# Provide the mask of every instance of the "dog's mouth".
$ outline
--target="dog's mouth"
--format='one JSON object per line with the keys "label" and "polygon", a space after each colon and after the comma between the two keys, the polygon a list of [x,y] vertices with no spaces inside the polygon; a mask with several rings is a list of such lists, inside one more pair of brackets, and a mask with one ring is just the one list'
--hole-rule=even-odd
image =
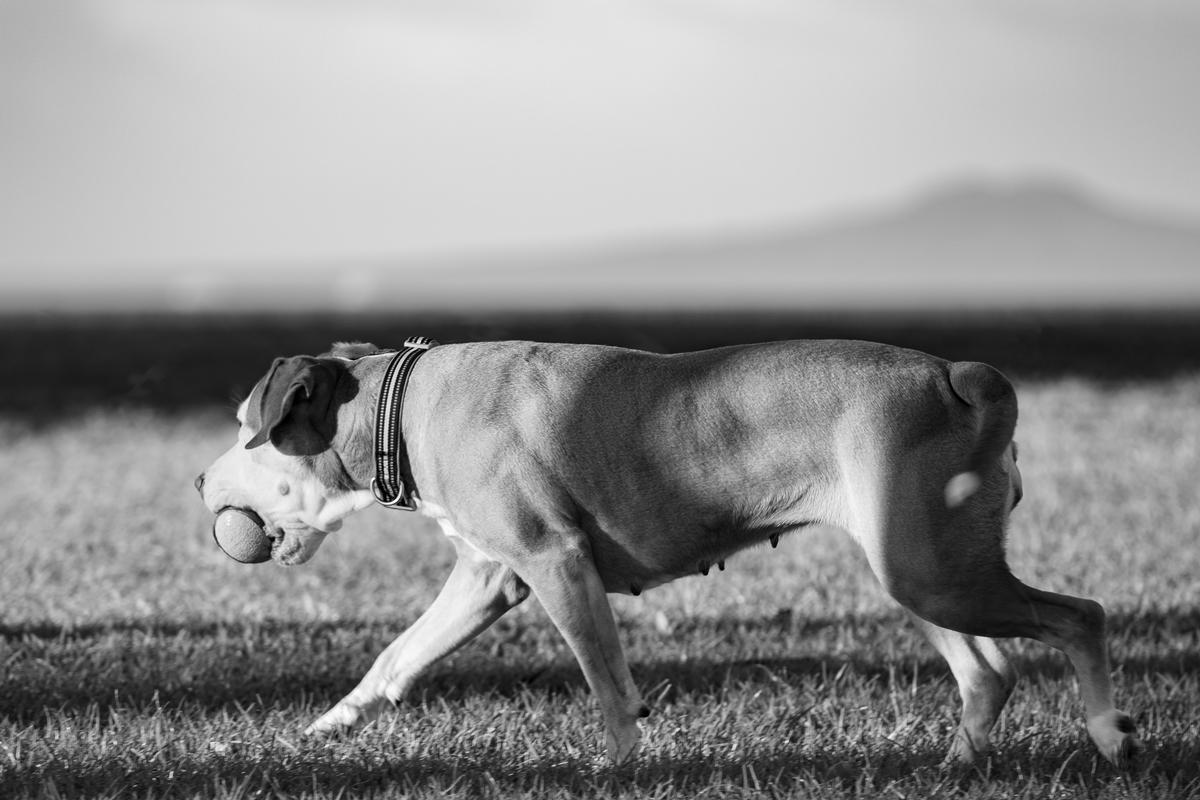
{"label": "dog's mouth", "polygon": [[244,564],[256,564],[270,561],[285,566],[299,565],[310,560],[324,538],[341,524],[333,523],[323,530],[295,520],[269,520],[254,510],[244,506],[223,506],[217,514],[213,527],[213,538],[219,549],[230,558]]}
{"label": "dog's mouth", "polygon": [[286,566],[291,566],[300,563],[297,557],[303,549],[299,543],[294,540],[290,542],[281,530],[272,541],[270,557],[276,563]]}
{"label": "dog's mouth", "polygon": [[270,557],[275,562],[284,566],[296,566],[307,562],[312,559],[328,532],[316,528],[286,525],[272,532],[273,540]]}
{"label": "dog's mouth", "polygon": [[273,562],[286,566],[290,566],[300,563],[306,559],[298,558],[304,551],[302,542],[295,536],[289,536],[286,530],[268,523],[265,527],[265,532],[271,543],[270,552],[270,558]]}

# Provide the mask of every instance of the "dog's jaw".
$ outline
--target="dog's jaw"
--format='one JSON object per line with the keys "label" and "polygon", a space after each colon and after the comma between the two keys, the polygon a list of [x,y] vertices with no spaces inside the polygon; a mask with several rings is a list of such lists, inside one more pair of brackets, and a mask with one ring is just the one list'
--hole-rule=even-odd
{"label": "dog's jaw", "polygon": [[274,562],[283,566],[295,566],[309,561],[315,554],[327,535],[325,531],[316,530],[305,526],[294,526],[283,530],[283,535],[276,540],[272,548],[271,558]]}

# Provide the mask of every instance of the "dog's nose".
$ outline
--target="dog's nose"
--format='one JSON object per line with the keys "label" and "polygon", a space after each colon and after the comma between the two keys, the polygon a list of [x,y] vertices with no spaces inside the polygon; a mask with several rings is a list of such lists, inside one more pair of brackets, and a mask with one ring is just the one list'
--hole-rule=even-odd
{"label": "dog's nose", "polygon": [[205,480],[205,474],[201,473],[195,478],[194,485],[197,491],[203,496],[203,488]]}

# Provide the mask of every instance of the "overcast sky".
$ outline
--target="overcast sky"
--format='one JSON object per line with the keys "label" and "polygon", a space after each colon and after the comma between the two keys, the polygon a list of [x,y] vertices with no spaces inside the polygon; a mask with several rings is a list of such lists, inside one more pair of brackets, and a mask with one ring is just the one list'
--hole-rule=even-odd
{"label": "overcast sky", "polygon": [[103,265],[129,270],[248,264],[425,256],[742,230],[827,220],[897,201],[950,179],[1047,174],[1076,182],[1126,205],[1200,220],[1200,4],[1192,0],[510,0],[0,0],[0,261],[9,290]]}

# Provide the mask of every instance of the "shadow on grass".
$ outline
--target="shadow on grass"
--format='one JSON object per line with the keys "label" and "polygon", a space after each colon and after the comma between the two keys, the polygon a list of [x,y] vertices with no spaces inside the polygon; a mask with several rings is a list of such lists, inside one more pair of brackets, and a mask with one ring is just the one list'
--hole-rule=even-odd
{"label": "shadow on grass", "polygon": [[[114,708],[174,707],[202,711],[259,706],[327,707],[349,691],[402,626],[378,623],[278,622],[255,623],[122,623],[64,628],[51,625],[0,626],[0,640],[8,641],[7,673],[0,677],[0,716],[23,724],[42,725],[49,711],[74,712],[95,708],[104,720]],[[775,690],[779,684],[826,686],[844,676],[886,692],[893,681],[903,681],[905,688],[950,680],[946,665],[898,615],[884,615],[777,620],[697,620],[667,637],[641,625],[622,631],[636,680],[647,692],[657,686],[656,701],[669,702],[681,695],[718,696],[731,686]],[[554,631],[547,626],[522,627],[508,621],[432,669],[418,686],[416,696],[456,702],[482,695],[510,699],[527,691],[556,695],[583,690],[579,669]],[[1119,657],[1117,665],[1127,679],[1200,674],[1200,650],[1170,644],[1172,637],[1200,631],[1200,609],[1162,610],[1110,617],[1110,637],[1167,642]],[[1072,673],[1066,658],[1046,648],[1032,646],[1012,655],[1021,680],[1068,680]],[[822,649],[822,638],[840,641],[838,648]]]}
{"label": "shadow on grass", "polygon": [[285,754],[267,748],[232,754],[199,753],[181,761],[152,757],[73,764],[50,763],[11,770],[0,776],[0,795],[109,796],[209,796],[229,794],[240,796],[426,796],[497,797],[553,795],[615,797],[639,790],[653,796],[690,796],[717,791],[721,796],[754,796],[801,793],[805,796],[871,796],[902,787],[929,796],[969,794],[974,787],[980,797],[1040,797],[1053,795],[1053,786],[1072,787],[1069,796],[1095,796],[1114,783],[1131,793],[1121,796],[1176,797],[1197,781],[1197,747],[1184,742],[1148,755],[1144,769],[1125,778],[1082,744],[1024,742],[1015,743],[977,768],[946,767],[940,763],[942,752],[908,752],[882,740],[878,745],[783,752],[774,748],[764,752],[714,752],[676,757],[640,757],[621,767],[604,766],[597,757],[520,760],[501,751],[481,756],[412,756],[395,750],[354,757],[331,758],[320,749],[305,748]]}
{"label": "shadow on grass", "polygon": [[[138,634],[145,637],[168,638],[184,634],[199,637],[221,636],[229,639],[305,634],[320,636],[335,632],[396,636],[402,631],[407,623],[345,620],[299,621],[276,619],[254,621],[145,619],[76,624],[64,624],[39,621],[26,623],[0,623],[0,639],[16,642],[27,640],[81,641],[114,634]],[[893,631],[905,619],[897,612],[873,615],[849,614],[830,616],[782,614],[771,617],[754,618],[704,617],[680,620],[673,628],[672,638],[683,640],[691,636],[733,636],[790,632],[803,636],[831,629],[879,628]],[[1106,618],[1109,638],[1125,636],[1147,637],[1185,635],[1200,630],[1200,606],[1157,607],[1131,612],[1110,612]],[[506,617],[496,625],[515,628],[512,617]],[[625,626],[639,629],[643,626]]]}

